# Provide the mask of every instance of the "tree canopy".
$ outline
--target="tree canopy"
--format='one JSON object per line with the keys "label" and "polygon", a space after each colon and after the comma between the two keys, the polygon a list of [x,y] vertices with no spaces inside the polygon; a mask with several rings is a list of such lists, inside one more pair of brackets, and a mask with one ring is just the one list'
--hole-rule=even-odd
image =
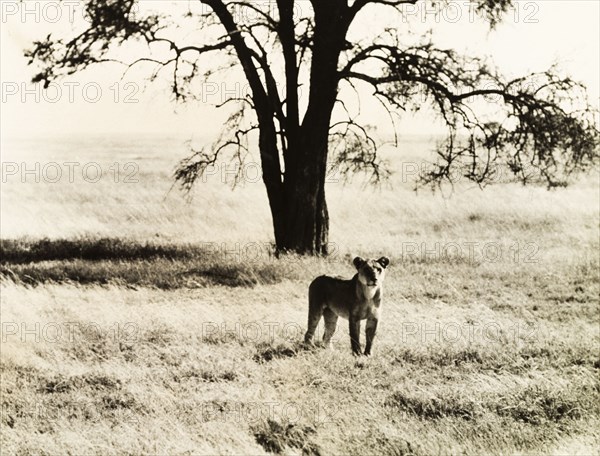
{"label": "tree canopy", "polygon": [[[154,11],[141,12],[136,0],[90,0],[85,3],[88,21],[84,29],[67,38],[48,37],[35,43],[26,55],[40,68],[32,80],[46,84],[55,79],[81,71],[91,65],[117,60],[118,47],[134,41],[146,44],[135,60],[123,62],[126,66],[148,65],[150,79],[168,71],[175,100],[184,100],[198,96],[196,83],[240,69],[250,88],[248,96],[232,97],[221,104],[234,106],[219,141],[196,152],[181,162],[174,176],[188,190],[202,173],[228,151],[241,162],[248,154],[248,138],[256,130],[263,174],[273,216],[276,245],[281,249],[317,253],[326,253],[328,218],[324,194],[324,179],[328,163],[333,163],[345,172],[367,171],[376,182],[386,176],[388,171],[378,157],[379,142],[346,104],[349,91],[364,98],[365,86],[387,112],[393,125],[396,114],[418,109],[426,104],[435,110],[447,127],[446,139],[437,146],[437,164],[421,175],[421,183],[435,184],[459,175],[482,186],[495,180],[499,165],[506,167],[524,184],[542,179],[551,187],[565,185],[573,173],[588,169],[597,163],[599,137],[597,115],[588,100],[585,87],[555,68],[509,80],[488,58],[464,56],[452,49],[439,47],[430,36],[407,39],[411,21],[405,21],[405,7],[421,3],[416,0],[349,0],[309,1],[275,0],[261,3],[245,0],[201,0],[188,3],[181,17]],[[494,28],[513,5],[513,0],[475,0],[470,6]],[[398,19],[398,27],[382,25],[380,30],[361,27],[371,11],[381,10]],[[332,120],[334,108],[344,118]],[[311,206],[309,213],[300,207]]]}

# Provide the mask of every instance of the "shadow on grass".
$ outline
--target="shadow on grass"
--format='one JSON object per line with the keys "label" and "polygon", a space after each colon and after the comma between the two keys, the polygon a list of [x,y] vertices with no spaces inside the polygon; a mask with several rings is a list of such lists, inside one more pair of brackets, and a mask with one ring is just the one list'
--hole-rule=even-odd
{"label": "shadow on grass", "polygon": [[388,397],[384,404],[394,410],[402,411],[424,419],[460,418],[467,421],[481,420],[485,413],[491,413],[504,418],[509,418],[517,422],[538,426],[570,420],[577,420],[585,416],[598,416],[600,412],[598,405],[599,390],[594,386],[586,385],[578,385],[567,388],[554,386],[529,385],[524,387],[515,387],[505,392],[488,394],[478,401],[468,396],[449,392],[441,396],[422,393],[413,393],[398,391]]}
{"label": "shadow on grass", "polygon": [[21,264],[34,262],[64,260],[85,260],[89,261],[110,260],[146,260],[155,258],[174,259],[187,259],[195,257],[201,257],[207,255],[207,250],[189,245],[163,245],[147,243],[140,243],[114,238],[101,238],[97,239],[82,238],[73,240],[68,239],[12,240],[2,240],[0,244],[1,263]]}
{"label": "shadow on grass", "polygon": [[269,453],[283,454],[289,449],[295,449],[300,450],[303,455],[319,456],[322,454],[320,448],[311,440],[316,431],[315,427],[291,423],[286,424],[282,424],[272,419],[268,419],[267,421],[258,425],[253,429],[254,437],[257,443],[262,446],[265,451]]}
{"label": "shadow on grass", "polygon": [[445,417],[457,417],[466,420],[473,420],[478,414],[475,402],[468,399],[448,396],[442,398],[434,397],[429,397],[422,395],[412,395],[399,391],[389,396],[384,405],[407,412],[425,419],[437,419]]}
{"label": "shadow on grass", "polygon": [[253,360],[258,363],[262,363],[269,362],[276,359],[282,359],[294,357],[306,349],[305,345],[300,341],[292,343],[282,343],[275,345],[266,342],[258,344],[256,348],[258,352],[253,356]]}
{"label": "shadow on grass", "polygon": [[261,284],[274,284],[286,279],[302,275],[302,264],[295,265],[267,254],[253,261],[244,261],[234,254],[224,255],[207,246],[189,245],[165,245],[106,238],[96,239],[83,238],[75,240],[2,240],[0,246],[0,272],[2,279],[33,286],[45,283],[66,283],[89,284],[156,287],[163,289],[186,288],[199,288],[217,285],[232,287],[251,287]]}

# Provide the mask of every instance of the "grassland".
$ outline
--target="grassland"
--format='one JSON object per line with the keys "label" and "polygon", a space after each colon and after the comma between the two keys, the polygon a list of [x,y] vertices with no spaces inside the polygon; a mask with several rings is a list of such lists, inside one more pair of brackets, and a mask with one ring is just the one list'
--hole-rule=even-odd
{"label": "grassland", "polygon": [[[191,204],[171,188],[170,172],[181,153],[171,141],[154,139],[143,141],[65,141],[48,144],[3,143],[3,160],[29,163],[97,161],[106,173],[96,184],[77,178],[53,183],[11,176],[2,184],[1,324],[2,454],[384,454],[407,455],[454,454],[599,454],[600,444],[600,370],[599,185],[595,174],[568,188],[555,191],[505,184],[483,191],[459,185],[451,197],[442,193],[414,192],[403,162],[419,162],[429,143],[415,139],[402,143],[401,154],[387,156],[396,173],[388,185],[378,189],[332,182],[327,187],[331,219],[332,257],[323,260],[271,255],[268,206],[262,185],[250,182],[232,192],[216,173],[197,189]],[[351,258],[386,254],[392,261],[385,284],[384,320],[376,338],[374,357],[352,358],[345,324],[338,327],[332,350],[305,350],[299,342],[305,329],[307,284],[320,273],[352,275]],[[114,182],[114,162],[137,164],[136,183]]]}

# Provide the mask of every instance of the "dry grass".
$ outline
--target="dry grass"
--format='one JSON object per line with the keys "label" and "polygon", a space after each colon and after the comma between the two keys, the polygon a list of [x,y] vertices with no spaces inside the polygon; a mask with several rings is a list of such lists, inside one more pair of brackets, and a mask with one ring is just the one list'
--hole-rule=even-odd
{"label": "dry grass", "polygon": [[[408,455],[451,454],[597,454],[600,443],[599,324],[598,183],[591,177],[568,189],[553,192],[505,185],[483,192],[459,188],[452,199],[426,193],[415,195],[397,174],[391,189],[365,190],[358,185],[329,185],[333,256],[327,260],[270,256],[268,208],[259,183],[233,193],[218,182],[207,182],[189,206],[175,192],[168,195],[170,162],[163,153],[168,144],[148,144],[147,155],[139,144],[133,151],[117,143],[112,154],[88,144],[80,149],[111,164],[119,152],[140,163],[139,184],[55,184],[8,182],[2,190],[1,303],[2,339],[1,370],[2,420],[1,447],[6,454],[385,454]],[[306,350],[299,343],[305,328],[307,283],[318,273],[352,275],[351,256],[383,254],[393,259],[386,283],[384,318],[371,359],[351,357],[346,326],[340,323],[332,351]],[[417,155],[427,144],[407,141],[404,154]],[[52,161],[63,160],[58,146]]]}

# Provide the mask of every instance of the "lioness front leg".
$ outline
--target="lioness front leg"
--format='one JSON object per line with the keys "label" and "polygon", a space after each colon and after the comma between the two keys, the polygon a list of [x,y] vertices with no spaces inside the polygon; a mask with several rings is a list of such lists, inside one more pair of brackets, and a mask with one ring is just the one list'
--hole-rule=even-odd
{"label": "lioness front leg", "polygon": [[371,317],[367,319],[366,328],[366,345],[364,353],[366,356],[370,356],[373,342],[376,333],[378,322],[377,318]]}
{"label": "lioness front leg", "polygon": [[349,329],[351,341],[351,346],[353,354],[358,356],[361,355],[360,344],[360,320],[353,318],[351,315],[349,318]]}

